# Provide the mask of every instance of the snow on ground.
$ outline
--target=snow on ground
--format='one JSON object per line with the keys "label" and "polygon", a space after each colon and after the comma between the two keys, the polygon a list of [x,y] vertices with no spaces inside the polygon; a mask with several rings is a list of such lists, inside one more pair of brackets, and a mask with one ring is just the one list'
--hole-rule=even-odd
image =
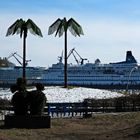
{"label": "snow on ground", "polygon": [[[103,90],[90,88],[77,87],[69,89],[62,88],[57,86],[58,87],[45,87],[45,88],[44,92],[47,98],[48,102],[81,102],[86,98],[92,98],[99,99],[108,98],[112,98],[122,96],[122,94],[116,92],[112,92],[107,90]],[[3,98],[11,99],[11,98],[13,94],[9,91],[11,90],[7,89],[5,90],[0,90],[0,97]]]}
{"label": "snow on ground", "polygon": [[90,88],[77,87],[69,89],[67,89],[59,87],[46,87],[44,92],[47,98],[48,102],[81,102],[86,98],[94,98],[99,99],[108,98],[112,98],[122,96],[122,94],[116,92],[112,92],[107,90],[103,90]]}

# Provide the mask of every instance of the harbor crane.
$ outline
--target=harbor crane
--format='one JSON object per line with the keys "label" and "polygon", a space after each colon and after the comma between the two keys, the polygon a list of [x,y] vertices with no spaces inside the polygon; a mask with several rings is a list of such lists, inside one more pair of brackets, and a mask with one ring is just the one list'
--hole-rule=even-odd
{"label": "harbor crane", "polygon": [[[16,52],[15,52],[11,54],[6,58],[8,59],[12,57],[14,57],[18,63],[22,66],[23,64],[22,63],[18,58],[18,57],[23,60],[23,58]],[[32,61],[30,60],[25,60],[27,61],[25,62],[27,67],[28,63],[28,62]]]}
{"label": "harbor crane", "polygon": [[[71,54],[73,55],[77,63],[78,64],[84,65],[82,64],[84,64],[84,60],[87,60],[87,58],[82,58],[79,53],[75,50],[75,48],[74,48],[72,49],[71,49],[67,57],[67,60],[69,58]],[[80,59],[79,61],[76,57],[77,54]]]}

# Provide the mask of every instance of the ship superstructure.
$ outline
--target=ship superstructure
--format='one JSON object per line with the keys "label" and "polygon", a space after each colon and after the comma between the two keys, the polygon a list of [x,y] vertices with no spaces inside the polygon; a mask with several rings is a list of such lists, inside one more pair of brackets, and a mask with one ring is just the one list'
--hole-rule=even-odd
{"label": "ship superstructure", "polygon": [[[129,85],[128,84],[131,86],[137,86],[137,88],[140,84],[140,67],[137,62],[131,51],[127,51],[126,58],[126,60],[121,62],[105,64],[101,64],[100,60],[98,59],[94,62],[96,63],[87,63],[78,65],[72,65],[68,64],[68,85],[86,86],[97,87],[107,87],[112,86],[117,87],[121,86],[125,87]],[[64,83],[64,65],[61,60],[56,64],[54,64],[46,70],[45,71],[43,74],[42,79],[42,83],[50,85],[63,85]]]}

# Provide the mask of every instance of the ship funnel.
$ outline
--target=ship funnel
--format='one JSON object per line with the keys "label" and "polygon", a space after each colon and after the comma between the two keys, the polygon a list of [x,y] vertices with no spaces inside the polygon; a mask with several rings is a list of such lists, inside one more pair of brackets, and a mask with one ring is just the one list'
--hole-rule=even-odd
{"label": "ship funnel", "polygon": [[127,51],[126,56],[126,62],[129,63],[137,63],[137,62],[134,56],[133,56],[131,51]]}

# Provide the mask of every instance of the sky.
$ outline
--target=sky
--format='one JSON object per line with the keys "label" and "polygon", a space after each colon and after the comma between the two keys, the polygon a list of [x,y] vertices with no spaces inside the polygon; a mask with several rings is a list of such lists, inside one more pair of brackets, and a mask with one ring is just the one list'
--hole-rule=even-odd
{"label": "sky", "polygon": [[[58,62],[58,58],[61,54],[64,49],[64,36],[60,37],[55,37],[55,35],[48,35],[48,29],[51,24],[59,18],[63,19],[65,17],[68,19],[72,17],[83,27],[84,35],[80,37],[75,37],[70,33],[68,33],[68,53],[71,49],[75,48],[78,53],[84,58],[88,58],[88,62],[93,63],[97,58],[100,59],[101,63],[106,63],[124,61],[126,55],[126,51],[132,51],[133,54],[138,62],[140,62],[140,0],[71,0],[69,1],[63,0],[6,0],[1,0],[0,9],[0,57],[7,57],[16,52],[22,56],[22,39],[17,35],[5,37],[8,27],[10,26],[18,19],[22,18],[23,20],[32,19],[41,30],[43,35],[43,38],[28,33],[27,42],[27,59],[31,60],[28,65],[31,66],[40,66],[47,67],[53,64]],[[71,54],[68,60],[68,64],[69,63],[77,64]],[[12,57],[8,59],[18,65],[19,65],[17,61]]]}

